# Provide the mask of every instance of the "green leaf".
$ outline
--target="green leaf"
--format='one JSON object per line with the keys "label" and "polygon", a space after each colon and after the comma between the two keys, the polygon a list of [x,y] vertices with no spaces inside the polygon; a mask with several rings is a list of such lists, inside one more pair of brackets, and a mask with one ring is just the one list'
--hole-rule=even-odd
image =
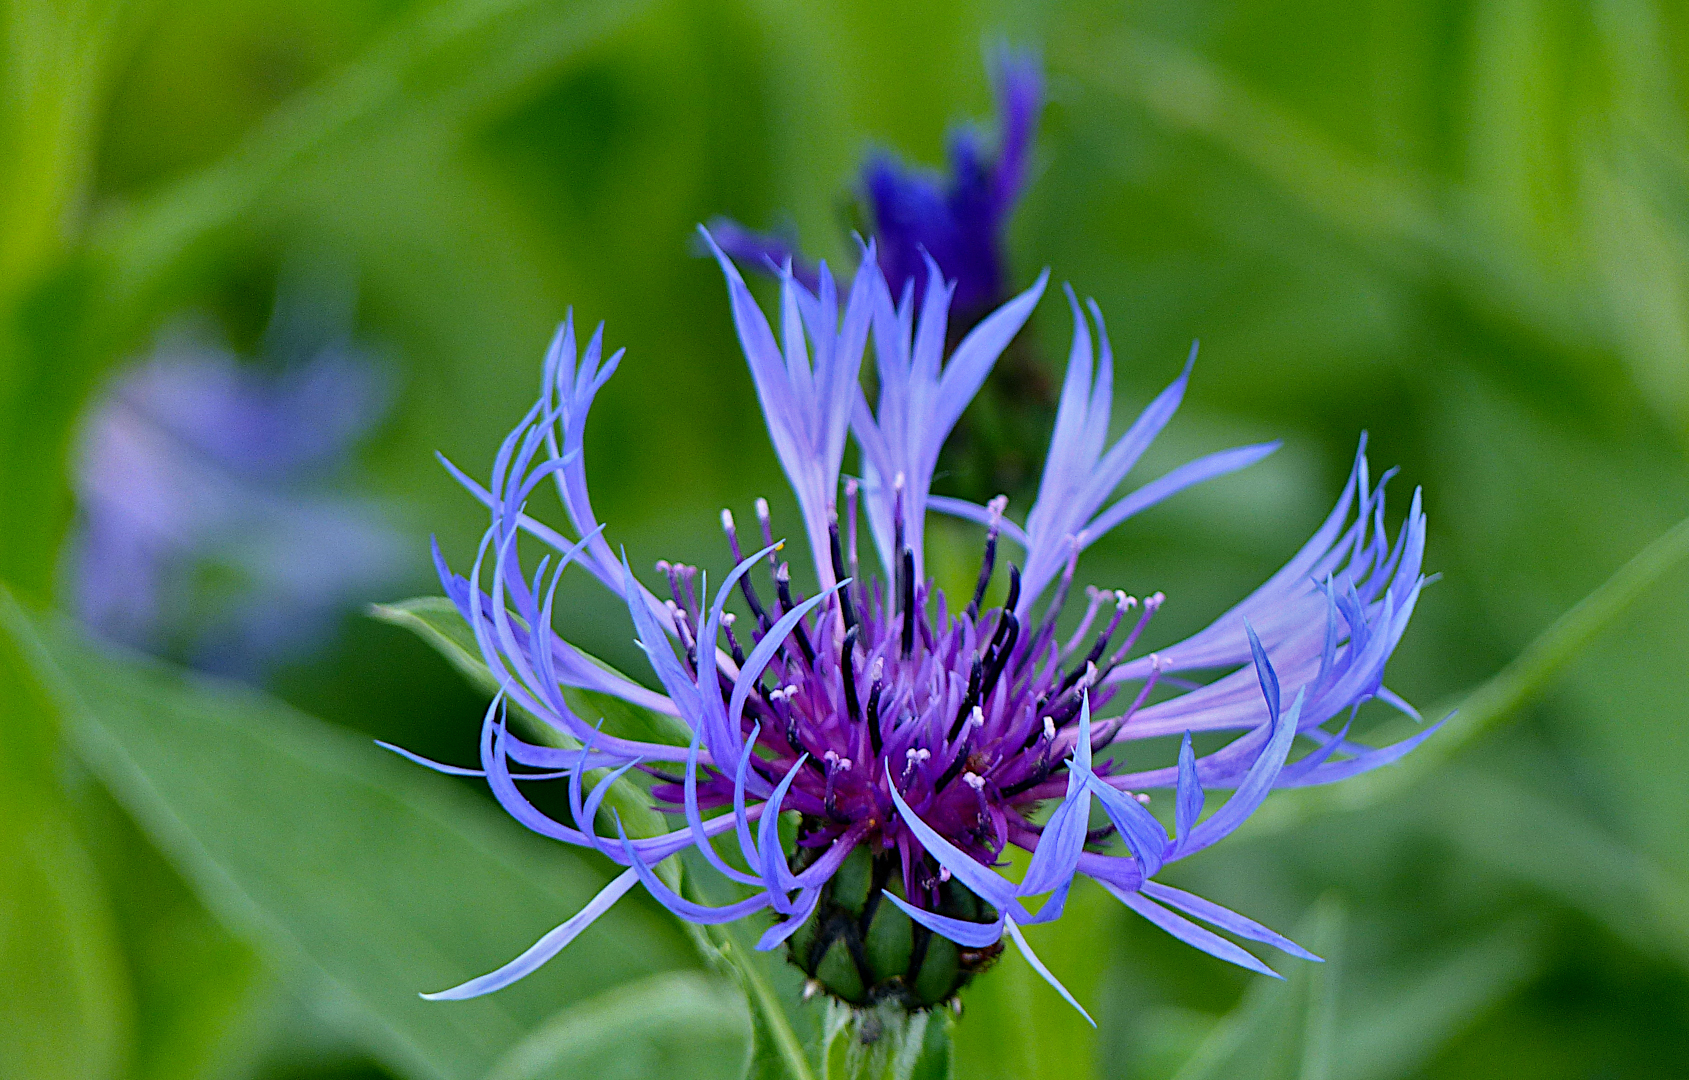
{"label": "green leaf", "polygon": [[[1097,1070],[1098,1032],[1032,969],[1013,944],[1006,941],[1003,956],[990,970],[975,978],[961,994],[964,1009],[955,1034],[955,1071],[961,1077],[1037,1080],[1093,1075]],[[1028,927],[1023,931],[1039,958],[1095,1017],[1108,964],[1117,954],[1108,945],[1121,919],[1121,905],[1087,878],[1076,880],[1061,919],[1052,924]],[[1016,850],[1012,857],[1023,867],[1027,857]],[[1026,1037],[1028,1031],[1038,1032],[1037,1038]]]}
{"label": "green leaf", "polygon": [[[429,595],[389,604],[373,604],[369,610],[373,617],[416,633],[439,652],[475,686],[491,696],[500,686],[483,660],[472,630],[448,598]],[[648,710],[605,694],[565,686],[563,694],[577,714],[592,722],[603,718],[606,731],[625,738],[686,746],[693,733],[677,718]],[[555,745],[579,745],[571,740],[557,742],[557,733],[544,724],[537,730]],[[611,666],[583,652],[587,659],[610,673],[627,678]]]}
{"label": "green leaf", "polygon": [[[222,925],[104,788],[94,783],[72,782],[78,826],[107,895],[123,899],[112,907],[128,970],[134,1020],[128,1080],[222,1080],[252,1067],[278,1017],[282,992],[280,977],[252,944]],[[75,769],[78,781],[87,780],[82,769]]]}
{"label": "green leaf", "polygon": [[114,1080],[123,1075],[130,1031],[129,989],[110,904],[79,836],[61,807],[40,803],[28,808],[8,799],[5,827],[0,829],[0,982],[0,1076],[50,1080]]}
{"label": "green leaf", "polygon": [[1251,983],[1240,1004],[1209,1035],[1175,1075],[1176,1080],[1326,1080],[1332,1074],[1335,1012],[1346,918],[1340,904],[1329,899],[1321,902],[1293,936],[1326,960],[1320,964],[1296,961],[1282,982],[1262,977]]}
{"label": "green leaf", "polygon": [[1421,822],[1425,828],[1475,857],[1483,866],[1526,883],[1586,914],[1644,953],[1666,956],[1689,969],[1689,883],[1589,819],[1566,799],[1546,797],[1517,782],[1472,768],[1450,770],[1427,795],[1426,804],[1436,809]]}
{"label": "green leaf", "polygon": [[179,181],[129,211],[105,221],[92,243],[114,256],[116,293],[123,300],[145,292],[205,237],[244,218],[307,167],[331,168],[409,119],[438,132],[457,132],[463,122],[584,51],[637,14],[640,5],[557,4],[528,0],[447,0],[421,5],[339,72],[289,100],[214,164]]}
{"label": "green leaf", "polygon": [[1520,918],[1476,940],[1461,941],[1405,976],[1392,978],[1342,1019],[1334,1044],[1333,1075],[1343,1080],[1382,1080],[1411,1074],[1425,1065],[1449,1041],[1480,1021],[1487,1011],[1512,992],[1534,979],[1543,967],[1541,932],[1532,920]]}
{"label": "green leaf", "polygon": [[34,626],[0,594],[0,621],[27,645],[66,716],[67,728],[85,759],[219,914],[258,933],[276,950],[315,966],[363,1010],[371,1050],[405,1076],[477,1079],[555,1009],[622,981],[690,963],[690,951],[672,922],[638,899],[626,899],[569,948],[569,959],[489,998],[453,1004],[422,1002],[418,992],[442,989],[501,965],[584,905],[607,879],[596,861],[529,835],[461,786],[384,753],[364,738],[323,724],[263,695],[95,648],[61,625]]}
{"label": "green leaf", "polygon": [[727,983],[698,973],[673,972],[621,986],[559,1013],[506,1055],[488,1076],[488,1080],[563,1080],[590,1075],[605,1080],[671,1077],[704,1080],[739,1080],[746,1070],[751,1033],[744,998]]}
{"label": "green leaf", "polygon": [[[373,617],[414,632],[443,655],[471,683],[489,695],[498,692],[499,684],[481,657],[473,632],[447,597],[422,597],[387,605],[370,605]],[[606,695],[565,686],[564,697],[576,714],[590,722],[602,718],[605,731],[625,738],[680,744],[689,742],[691,733],[674,718],[659,714]],[[618,815],[631,836],[654,836],[669,831],[662,817],[654,810],[647,792],[625,776],[610,786],[601,813],[607,828],[612,811]],[[567,749],[579,748],[581,743],[515,705],[510,710],[521,720],[528,736],[537,743]],[[670,888],[679,888],[678,866],[667,860],[657,868]],[[604,769],[587,772],[585,782],[589,788],[606,774]],[[588,656],[612,673],[613,669]]]}
{"label": "green leaf", "polygon": [[722,960],[736,977],[751,1006],[753,1025],[753,1053],[745,1074],[748,1080],[816,1080],[809,1053],[817,1048],[801,1039],[793,1023],[792,1012],[801,1007],[794,985],[798,980],[796,969],[784,964],[782,955],[754,951],[743,928],[734,924],[710,928],[710,935]]}
{"label": "green leaf", "polygon": [[[1463,697],[1455,714],[1434,737],[1400,763],[1340,784],[1283,793],[1266,805],[1249,826],[1251,837],[1293,827],[1321,813],[1361,809],[1399,794],[1445,768],[1453,757],[1543,694],[1566,668],[1639,602],[1650,597],[1656,586],[1689,560],[1689,520],[1684,520],[1645,547],[1592,592],[1558,618],[1497,674]],[[1431,714],[1444,715],[1454,706],[1444,703]]]}
{"label": "green leaf", "polygon": [[[805,1002],[802,997],[803,976],[799,970],[785,962],[783,950],[764,952],[753,948],[758,920],[696,928],[695,940],[702,954],[716,967],[736,980],[748,1003],[752,1026],[752,1049],[745,1080],[817,1080],[813,1062],[821,1059],[824,1040],[820,1019],[823,1005],[819,998]],[[726,878],[709,870],[699,871],[704,865],[702,857],[690,852],[684,857],[691,872],[685,874],[685,890],[691,900],[721,906],[742,898],[746,893]]]}

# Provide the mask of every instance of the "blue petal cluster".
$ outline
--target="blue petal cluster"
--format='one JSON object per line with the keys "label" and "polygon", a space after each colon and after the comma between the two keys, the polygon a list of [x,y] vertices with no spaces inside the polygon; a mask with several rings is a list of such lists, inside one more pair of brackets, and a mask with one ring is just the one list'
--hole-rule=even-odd
{"label": "blue petal cluster", "polygon": [[[80,518],[73,549],[74,598],[81,622],[100,636],[151,652],[178,653],[198,667],[250,679],[266,664],[307,648],[324,637],[343,608],[393,582],[406,546],[373,504],[320,490],[319,481],[338,468],[386,409],[383,381],[371,363],[337,344],[314,350],[303,362],[248,365],[226,350],[182,340],[165,343],[150,358],[116,377],[88,416],[78,449],[75,476]],[[209,577],[221,586],[209,595],[199,582]]]}
{"label": "blue petal cluster", "polygon": [[[911,287],[919,304],[924,299],[925,259],[932,258],[951,282],[952,328],[964,332],[1007,297],[1005,239],[1007,223],[1026,186],[1043,97],[1042,71],[1037,56],[1004,48],[994,55],[991,72],[997,101],[996,131],[990,138],[973,126],[960,126],[949,135],[949,175],[938,175],[906,164],[888,150],[872,151],[861,172],[862,197],[873,218],[879,267],[895,293]],[[793,245],[780,237],[751,231],[730,220],[718,220],[710,227],[717,244],[732,257],[758,269],[787,267],[812,293],[819,287],[819,274]]]}
{"label": "blue petal cluster", "polygon": [[[922,291],[892,289],[871,246],[846,291],[820,266],[814,290],[782,273],[777,334],[730,259],[706,235],[726,278],[733,316],[778,457],[797,497],[818,589],[799,596],[763,505],[761,550],[743,552],[731,513],[722,517],[735,565],[712,595],[697,568],[658,563],[669,597],[648,590],[606,539],[589,500],[583,436],[591,403],[622,358],[603,354],[602,327],[582,349],[567,321],[547,354],[541,397],[500,447],[488,486],[452,471],[489,510],[490,524],[468,576],[439,571],[503,691],[483,722],[481,769],[492,791],[511,814],[537,833],[599,853],[625,869],[592,903],[507,966],[432,997],[463,998],[494,990],[532,971],[636,885],[683,919],[713,924],[768,909],[776,916],[758,946],[771,949],[804,925],[829,879],[858,847],[900,868],[900,889],[884,893],[922,927],[973,949],[1010,938],[1059,990],[1019,929],[1059,917],[1076,876],[1087,875],[1154,924],[1210,954],[1268,975],[1272,970],[1217,930],[1308,958],[1305,951],[1258,923],[1152,879],[1166,864],[1206,848],[1237,828],[1275,788],[1333,782],[1399,758],[1435,730],[1378,750],[1348,740],[1348,717],[1374,697],[1411,710],[1382,687],[1383,668],[1408,623],[1421,589],[1425,521],[1418,493],[1393,540],[1385,530],[1384,479],[1373,485],[1362,453],[1327,520],[1284,569],[1208,628],[1156,654],[1132,656],[1140,632],[1165,599],[1092,589],[1077,631],[1056,633],[1083,550],[1123,521],[1192,484],[1251,465],[1277,444],[1232,449],[1191,462],[1116,499],[1115,492],[1180,404],[1191,366],[1112,442],[1113,359],[1099,309],[1067,294],[1076,329],[1038,498],[1017,524],[1000,498],[986,507],[930,494],[939,449],[1000,355],[1042,298],[1046,276],[980,320],[952,350],[946,346],[959,287],[928,257]],[[623,601],[661,691],[650,690],[596,664],[554,631],[556,585],[567,566],[581,565]],[[972,602],[955,612],[924,570],[923,528],[932,511],[984,524],[985,554]],[[691,745],[650,744],[603,732],[568,706],[567,686],[607,693],[680,719]],[[635,768],[659,778],[653,794],[677,825],[663,836],[603,835],[595,824],[610,781]],[[737,903],[711,908],[674,892],[652,867],[688,847],[749,894]],[[1092,756],[1115,743],[1168,734],[1184,736],[1176,766],[1123,774]],[[529,744],[508,731],[500,706],[506,699],[551,726],[572,750]],[[972,923],[939,912],[938,885],[955,880],[991,906],[994,919]],[[548,818],[520,790],[523,782],[567,779],[571,821]],[[1002,607],[982,611],[1001,540],[1021,548]],[[572,526],[572,540],[528,514],[527,504],[543,484],[553,487]],[[863,512],[882,573],[864,574],[857,551],[857,515]],[[1144,805],[1155,788],[1173,791],[1172,833]],[[995,870],[1010,845],[1031,853],[1020,882]],[[1238,732],[1219,750],[1197,757],[1192,733]],[[798,850],[783,846],[778,821],[785,810],[799,815]],[[879,397],[870,403],[860,369],[871,345]],[[860,449],[860,476],[842,475],[849,437]],[[743,862],[729,862],[711,841],[730,834]],[[551,550],[532,568],[520,551],[534,541]],[[1207,792],[1232,791],[1206,818]],[[583,778],[593,768],[610,770],[589,792]],[[1090,830],[1093,809],[1109,827]]]}

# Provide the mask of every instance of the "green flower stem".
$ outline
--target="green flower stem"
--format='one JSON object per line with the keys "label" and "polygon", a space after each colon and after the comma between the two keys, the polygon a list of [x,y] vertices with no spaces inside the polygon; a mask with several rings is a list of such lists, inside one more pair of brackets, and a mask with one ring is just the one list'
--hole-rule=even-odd
{"label": "green flower stem", "polygon": [[757,1013],[788,1073],[789,1080],[817,1080],[805,1054],[801,1040],[791,1025],[781,1001],[759,967],[757,959],[746,946],[739,932],[731,926],[713,927],[709,935],[715,940],[716,950],[737,976],[752,1007]]}

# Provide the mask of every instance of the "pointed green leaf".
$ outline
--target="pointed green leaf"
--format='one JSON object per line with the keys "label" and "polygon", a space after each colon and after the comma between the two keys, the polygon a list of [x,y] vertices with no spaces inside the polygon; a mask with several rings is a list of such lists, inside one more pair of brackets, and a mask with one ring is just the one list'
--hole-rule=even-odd
{"label": "pointed green leaf", "polygon": [[1332,1075],[1336,1001],[1343,944],[1345,917],[1339,903],[1329,899],[1321,902],[1292,936],[1326,961],[1322,963],[1296,961],[1282,982],[1261,977],[1251,983],[1240,1004],[1208,1036],[1175,1075],[1175,1080],[1327,1080]]}
{"label": "pointed green leaf", "polygon": [[354,734],[334,728],[257,693],[90,646],[65,626],[30,624],[9,600],[0,605],[7,629],[24,640],[55,694],[78,750],[221,915],[257,933],[274,948],[312,964],[362,1009],[372,1050],[404,1076],[477,1080],[556,1008],[621,982],[691,962],[691,952],[673,922],[637,897],[627,898],[570,947],[568,959],[490,997],[462,1003],[425,1003],[418,992],[442,989],[501,965],[584,905],[608,878],[599,861],[535,838],[458,784],[403,762]]}
{"label": "pointed green leaf", "polygon": [[57,807],[39,805],[30,808],[7,805],[6,824],[0,831],[0,982],[0,1076],[50,1080],[119,1080],[125,1068],[130,1031],[129,989],[109,900],[74,828]]}
{"label": "pointed green leaf", "polygon": [[675,971],[618,987],[555,1015],[504,1057],[489,1075],[487,1080],[566,1080],[589,1075],[602,1080],[634,1080],[669,1077],[703,1080],[738,1080],[745,1072],[750,1043],[750,1021],[744,999],[728,982],[696,973]]}

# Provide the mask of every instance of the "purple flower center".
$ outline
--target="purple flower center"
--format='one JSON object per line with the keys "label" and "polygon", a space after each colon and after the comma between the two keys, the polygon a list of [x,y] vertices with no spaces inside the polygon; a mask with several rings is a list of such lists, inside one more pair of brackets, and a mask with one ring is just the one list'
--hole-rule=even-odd
{"label": "purple flower center", "polygon": [[[944,873],[902,822],[890,795],[891,784],[945,838],[983,863],[992,865],[1013,836],[1027,842],[1039,834],[1030,814],[1045,799],[1061,796],[1085,697],[1095,711],[1108,705],[1120,687],[1102,680],[1124,659],[1163,600],[1094,589],[1078,630],[1058,641],[1057,626],[1072,585],[1073,563],[1035,625],[1022,625],[1020,570],[1007,566],[1007,594],[1002,606],[982,610],[996,570],[999,527],[989,526],[976,587],[966,608],[952,616],[944,591],[915,573],[913,552],[906,545],[893,581],[861,576],[857,554],[856,485],[850,483],[844,543],[836,521],[829,530],[835,579],[849,583],[828,596],[781,641],[754,692],[746,698],[739,733],[757,743],[748,765],[772,785],[797,768],[784,805],[803,814],[799,847],[820,850],[847,836],[877,856],[895,852],[908,896],[929,900]],[[775,604],[766,604],[749,572],[738,578],[750,625],[725,615],[721,643],[738,666],[804,598],[793,592],[789,567],[772,549],[767,557]],[[670,586],[669,614],[693,661],[702,619],[695,567],[658,563]],[[1104,747],[1149,695],[1158,674],[1153,665],[1129,709],[1091,732],[1093,748]],[[724,772],[698,784],[698,802],[705,807],[731,806],[735,781]],[[678,807],[684,805],[684,786],[673,777],[653,790],[657,798]],[[732,517],[724,512],[723,523],[736,563],[745,559]],[[767,547],[775,548],[765,502],[757,506]],[[1112,609],[1093,636],[1091,630],[1105,607]]]}

